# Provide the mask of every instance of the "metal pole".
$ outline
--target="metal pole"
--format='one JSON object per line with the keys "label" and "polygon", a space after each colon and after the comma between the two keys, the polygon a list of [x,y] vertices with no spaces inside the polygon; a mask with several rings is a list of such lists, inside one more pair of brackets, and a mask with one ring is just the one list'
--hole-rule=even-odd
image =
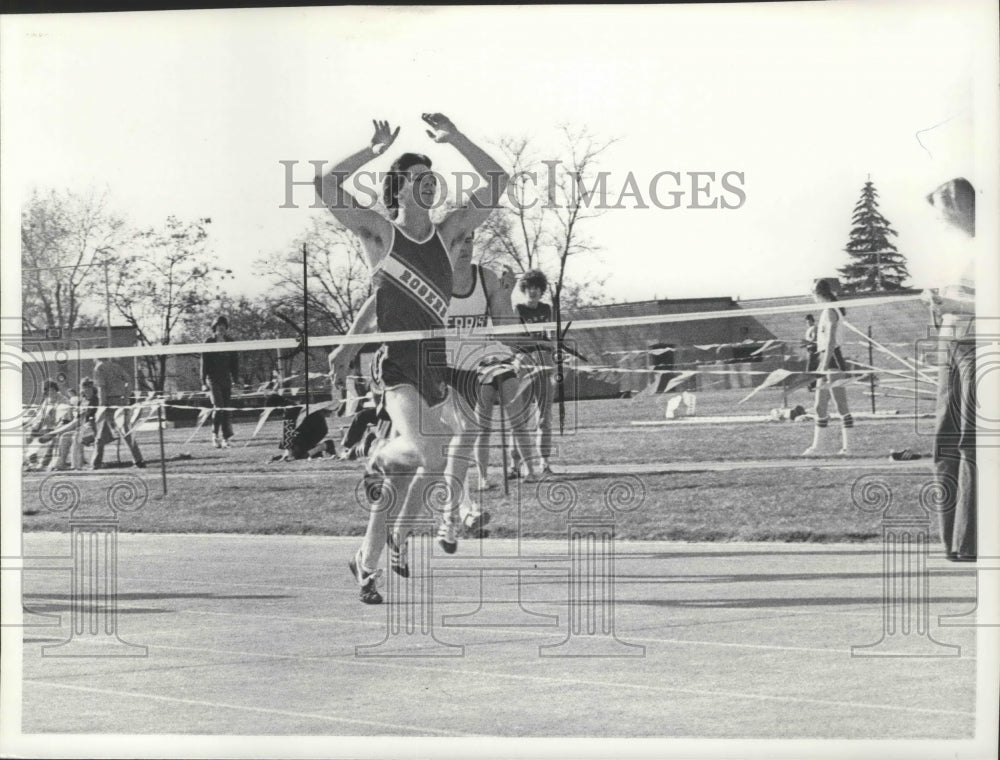
{"label": "metal pole", "polygon": [[307,280],[308,276],[307,267],[307,245],[303,243],[302,251],[303,271],[303,339],[304,361],[304,369],[305,415],[308,416],[309,412],[309,355],[308,332],[308,287]]}
{"label": "metal pole", "polygon": [[105,257],[103,263],[105,278],[106,312],[106,326],[108,346],[110,349],[113,344],[111,322],[111,303],[109,277],[109,264],[107,260],[107,255],[105,252]]}
{"label": "metal pole", "polygon": [[162,409],[163,405],[161,398],[161,402],[157,407],[157,415],[160,455],[162,487],[163,495],[167,495],[166,459],[165,456],[163,430]]}
{"label": "metal pole", "polygon": [[[505,415],[505,400],[503,394],[503,379],[497,381],[497,392],[499,401],[500,413],[500,434],[504,495],[509,496],[508,471],[508,461],[506,444]],[[518,446],[517,440],[512,430],[512,441],[515,448]],[[489,414],[492,416],[492,409]]]}
{"label": "metal pole", "polygon": [[[875,381],[874,372],[871,373],[869,380],[870,386],[871,410],[874,414],[876,410],[875,393]],[[874,367],[873,359],[872,336],[872,329],[870,324],[867,329],[868,343],[868,349],[869,367]]]}

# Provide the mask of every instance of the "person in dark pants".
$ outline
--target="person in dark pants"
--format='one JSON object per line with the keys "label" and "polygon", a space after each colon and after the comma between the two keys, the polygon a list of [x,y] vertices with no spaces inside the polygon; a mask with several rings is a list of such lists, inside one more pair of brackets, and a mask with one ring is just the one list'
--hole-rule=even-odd
{"label": "person in dark pants", "polygon": [[[807,326],[802,343],[802,347],[806,350],[807,360],[806,371],[811,373],[815,371],[818,366],[819,359],[819,355],[817,347],[817,328],[813,314],[806,314],[805,319]],[[810,392],[815,390],[816,382],[814,381],[809,384],[807,388]]]}
{"label": "person in dark pants", "polygon": [[967,180],[958,178],[941,185],[927,197],[949,227],[960,232],[951,255],[956,274],[942,288],[925,291],[922,297],[931,310],[933,324],[938,330],[940,363],[938,385],[934,457],[936,479],[944,498],[940,508],[940,528],[947,560],[974,562],[977,558],[977,476],[976,453],[977,421],[974,253],[971,242],[975,235],[975,190]]}
{"label": "person in dark pants", "polygon": [[[200,374],[203,384],[203,389],[208,391],[213,407],[213,430],[212,443],[215,448],[228,448],[233,433],[228,410],[232,394],[232,387],[238,378],[238,358],[236,352],[221,351],[202,354]],[[227,335],[229,324],[226,316],[220,316],[210,325],[214,335],[206,343],[225,342],[230,340]]]}

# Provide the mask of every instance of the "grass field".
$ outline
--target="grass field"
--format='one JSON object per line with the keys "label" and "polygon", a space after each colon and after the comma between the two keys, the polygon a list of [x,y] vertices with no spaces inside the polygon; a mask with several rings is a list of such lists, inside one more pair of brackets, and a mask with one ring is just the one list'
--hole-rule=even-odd
{"label": "grass field", "polygon": [[[881,516],[862,512],[852,501],[851,484],[877,470],[884,473],[889,450],[906,448],[930,454],[930,419],[858,420],[849,466],[831,470],[832,456],[815,459],[815,467],[782,467],[782,461],[796,459],[811,441],[812,425],[807,422],[745,423],[632,427],[629,421],[663,419],[663,397],[642,396],[636,399],[581,402],[568,408],[566,435],[556,438],[555,470],[574,501],[577,516],[600,509],[613,484],[627,482],[642,505],[616,520],[619,538],[706,541],[871,541],[881,536]],[[58,477],[78,487],[82,504],[105,502],[109,487],[124,475],[143,478],[151,497],[144,508],[121,516],[121,530],[141,532],[204,532],[354,535],[363,533],[368,508],[360,497],[361,464],[328,460],[267,464],[277,450],[281,422],[269,421],[256,439],[248,442],[254,422],[239,422],[233,448],[218,451],[209,445],[210,429],[203,427],[189,445],[190,428],[164,431],[169,493],[162,495],[156,432],[141,433],[140,441],[150,467],[145,470],[110,469],[96,473],[61,473]],[[539,505],[548,490],[528,485],[519,493],[515,485],[507,498],[499,487],[482,496],[494,519],[490,529],[494,537],[557,537],[565,534],[566,518]],[[697,416],[763,414],[782,403],[781,392],[762,392],[744,406],[735,403],[750,391],[743,389],[699,394]],[[47,474],[29,473],[23,478],[23,522],[25,530],[66,530],[67,515],[46,510],[39,495]],[[894,498],[913,499],[930,476],[928,466],[890,471]],[[903,415],[914,413],[913,401],[879,398],[879,410],[896,409]],[[712,464],[751,461],[777,466],[715,471]],[[852,411],[868,411],[868,399],[852,387]],[[810,406],[810,395],[801,390],[790,395],[789,403]],[[829,452],[837,450],[839,429],[836,423],[828,433]],[[499,451],[491,478],[500,486]],[[339,438],[339,418],[330,418],[331,433]],[[627,475],[633,465],[645,465],[640,475]]]}

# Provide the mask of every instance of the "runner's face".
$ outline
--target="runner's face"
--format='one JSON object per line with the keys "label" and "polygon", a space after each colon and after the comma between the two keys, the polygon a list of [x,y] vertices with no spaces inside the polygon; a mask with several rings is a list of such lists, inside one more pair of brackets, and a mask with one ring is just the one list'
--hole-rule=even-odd
{"label": "runner's face", "polygon": [[527,294],[529,305],[533,307],[537,306],[542,296],[542,289],[536,286],[532,286],[527,289]]}
{"label": "runner's face", "polygon": [[408,169],[410,180],[403,189],[422,209],[429,210],[433,207],[437,196],[437,181],[435,176],[428,167],[422,164],[417,164]]}
{"label": "runner's face", "polygon": [[460,241],[458,255],[456,260],[456,264],[465,267],[471,265],[474,246],[474,234],[469,234]]}

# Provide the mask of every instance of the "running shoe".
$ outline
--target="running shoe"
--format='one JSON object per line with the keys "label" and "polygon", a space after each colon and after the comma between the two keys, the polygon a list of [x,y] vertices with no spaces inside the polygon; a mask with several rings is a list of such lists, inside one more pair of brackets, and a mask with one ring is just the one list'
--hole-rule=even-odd
{"label": "running shoe", "polygon": [[212,443],[213,447],[218,449],[222,447],[222,444],[217,436],[213,435],[212,438]]}
{"label": "running shoe", "polygon": [[490,521],[491,517],[490,513],[485,511],[477,514],[467,514],[463,521],[463,526],[467,535],[473,538],[483,538],[487,536],[488,532],[483,530]]}
{"label": "running shoe", "polygon": [[439,529],[438,534],[438,543],[446,554],[454,554],[457,550],[458,540],[457,542],[456,527],[452,524],[442,524]]}
{"label": "running shoe", "polygon": [[392,571],[404,578],[408,578],[410,574],[406,559],[396,539],[396,537],[390,534],[387,539],[387,541],[390,551],[390,564]]}
{"label": "running shoe", "polygon": [[349,563],[349,568],[353,576],[360,587],[360,600],[366,604],[379,604],[384,600],[376,587],[381,575],[381,570],[370,570],[363,567],[361,560],[361,550],[359,549],[356,555]]}
{"label": "running shoe", "polygon": [[922,454],[916,453],[909,449],[905,449],[900,451],[892,451],[890,454],[890,461],[914,461],[922,458]]}

